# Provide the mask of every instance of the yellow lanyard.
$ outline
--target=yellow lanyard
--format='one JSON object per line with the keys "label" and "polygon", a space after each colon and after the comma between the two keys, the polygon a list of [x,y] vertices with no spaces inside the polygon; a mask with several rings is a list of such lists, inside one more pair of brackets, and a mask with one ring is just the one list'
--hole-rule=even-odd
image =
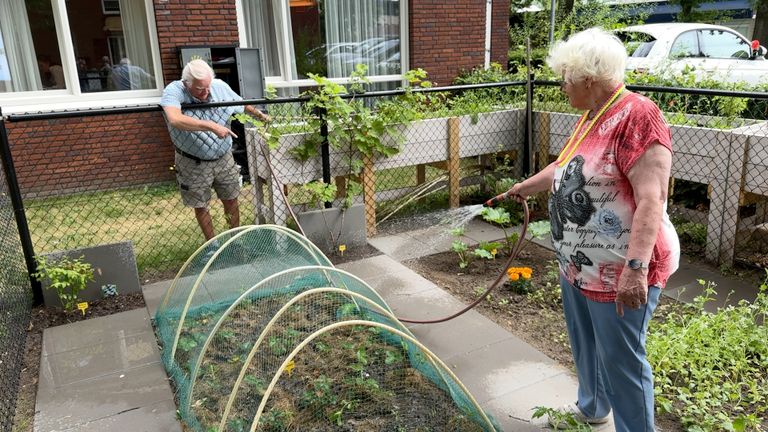
{"label": "yellow lanyard", "polygon": [[573,133],[572,133],[558,157],[557,162],[559,167],[563,167],[572,156],[575,151],[586,137],[592,128],[598,121],[598,120],[608,108],[618,97],[625,87],[622,83],[616,89],[612,95],[608,100],[601,108],[591,123],[575,142],[574,139],[582,127],[590,111],[586,111],[581,117]]}

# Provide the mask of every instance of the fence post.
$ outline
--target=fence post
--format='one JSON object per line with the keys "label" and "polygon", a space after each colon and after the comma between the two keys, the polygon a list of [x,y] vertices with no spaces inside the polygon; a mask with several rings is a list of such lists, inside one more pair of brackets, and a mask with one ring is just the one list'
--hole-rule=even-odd
{"label": "fence post", "polygon": [[35,255],[20,191],[12,158],[9,141],[2,110],[0,108],[0,156],[2,162],[17,226],[32,289],[34,305],[39,305],[43,303],[42,287],[40,282],[31,276],[36,270]]}
{"label": "fence post", "polygon": [[[321,156],[322,168],[323,182],[327,185],[331,184],[330,150],[328,139],[328,126],[326,117],[327,111],[321,107],[317,112],[321,120],[321,134],[322,138],[321,147]],[[324,202],[324,208],[332,208],[332,202]]]}
{"label": "fence post", "polygon": [[524,175],[529,176],[533,174],[534,168],[532,160],[533,156],[533,102],[534,80],[534,74],[529,68],[526,91],[525,128],[525,145],[523,151],[523,162],[522,166]]}
{"label": "fence post", "polygon": [[448,161],[447,165],[449,181],[449,208],[457,208],[460,204],[460,119],[457,117],[451,117],[448,121],[449,138],[448,143]]}

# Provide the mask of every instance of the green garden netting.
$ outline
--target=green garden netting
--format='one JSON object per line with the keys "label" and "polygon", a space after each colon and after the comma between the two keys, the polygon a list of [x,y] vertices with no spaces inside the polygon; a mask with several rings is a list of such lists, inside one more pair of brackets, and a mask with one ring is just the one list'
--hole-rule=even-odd
{"label": "green garden netting", "polygon": [[155,316],[156,330],[161,343],[163,362],[174,383],[181,419],[194,431],[490,431],[499,430],[455,376],[436,356],[418,342],[373,289],[354,275],[333,267],[329,260],[306,238],[287,228],[271,225],[241,227],[225,232],[196,251],[173,282]]}

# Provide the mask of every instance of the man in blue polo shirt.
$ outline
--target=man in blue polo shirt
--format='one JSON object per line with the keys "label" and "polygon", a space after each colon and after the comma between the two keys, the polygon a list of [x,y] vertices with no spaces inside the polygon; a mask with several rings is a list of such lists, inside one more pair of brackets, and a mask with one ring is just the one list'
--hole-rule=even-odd
{"label": "man in blue polo shirt", "polygon": [[241,186],[239,172],[231,153],[232,138],[237,136],[226,126],[233,113],[245,111],[263,121],[270,121],[269,117],[253,106],[234,106],[198,109],[181,108],[181,104],[234,101],[243,100],[226,83],[214,77],[214,71],[204,60],[191,60],[183,69],[182,78],[169,84],[164,90],[160,103],[164,111],[170,135],[176,150],[175,165],[182,200],[185,206],[194,208],[196,219],[207,241],[215,235],[208,207],[212,187],[222,202],[228,223],[231,228],[239,226],[239,209],[238,198]]}

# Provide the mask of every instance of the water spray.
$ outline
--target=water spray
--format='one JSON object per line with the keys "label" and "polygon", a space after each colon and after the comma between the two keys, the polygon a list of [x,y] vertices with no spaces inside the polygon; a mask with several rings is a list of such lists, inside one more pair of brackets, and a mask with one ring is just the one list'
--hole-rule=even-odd
{"label": "water spray", "polygon": [[[453,314],[442,318],[431,320],[418,320],[398,317],[399,320],[406,323],[421,324],[434,324],[448,321],[457,317],[465,313],[473,308],[487,298],[493,290],[497,288],[506,277],[506,269],[510,267],[513,261],[518,255],[523,246],[529,221],[529,209],[526,201],[524,199],[521,203],[523,207],[524,218],[519,237],[513,248],[511,253],[504,266],[502,271],[499,275],[483,294],[470,304]],[[512,195],[506,192],[487,201],[485,205],[489,207],[497,204],[502,201],[511,197]]]}
{"label": "water spray", "polygon": [[[505,270],[510,267],[513,261],[518,255],[523,246],[529,221],[529,209],[526,201],[519,196],[508,191],[491,198],[483,204],[488,207],[492,207],[503,201],[514,197],[519,198],[522,205],[524,214],[522,227],[517,241],[513,248],[511,253],[504,266],[502,271],[499,275],[483,294],[470,304],[457,312],[445,317],[431,320],[420,320],[398,317],[398,320],[405,323],[420,324],[432,324],[445,322],[455,318],[467,312],[476,306],[488,297],[492,291],[498,287],[507,275]],[[279,189],[289,211],[302,235],[306,236],[302,227],[293,211],[286,195],[282,192],[282,188],[276,188]],[[270,161],[269,154],[262,141],[261,146],[261,150],[264,156],[273,181],[278,182],[277,176],[274,171]]]}

